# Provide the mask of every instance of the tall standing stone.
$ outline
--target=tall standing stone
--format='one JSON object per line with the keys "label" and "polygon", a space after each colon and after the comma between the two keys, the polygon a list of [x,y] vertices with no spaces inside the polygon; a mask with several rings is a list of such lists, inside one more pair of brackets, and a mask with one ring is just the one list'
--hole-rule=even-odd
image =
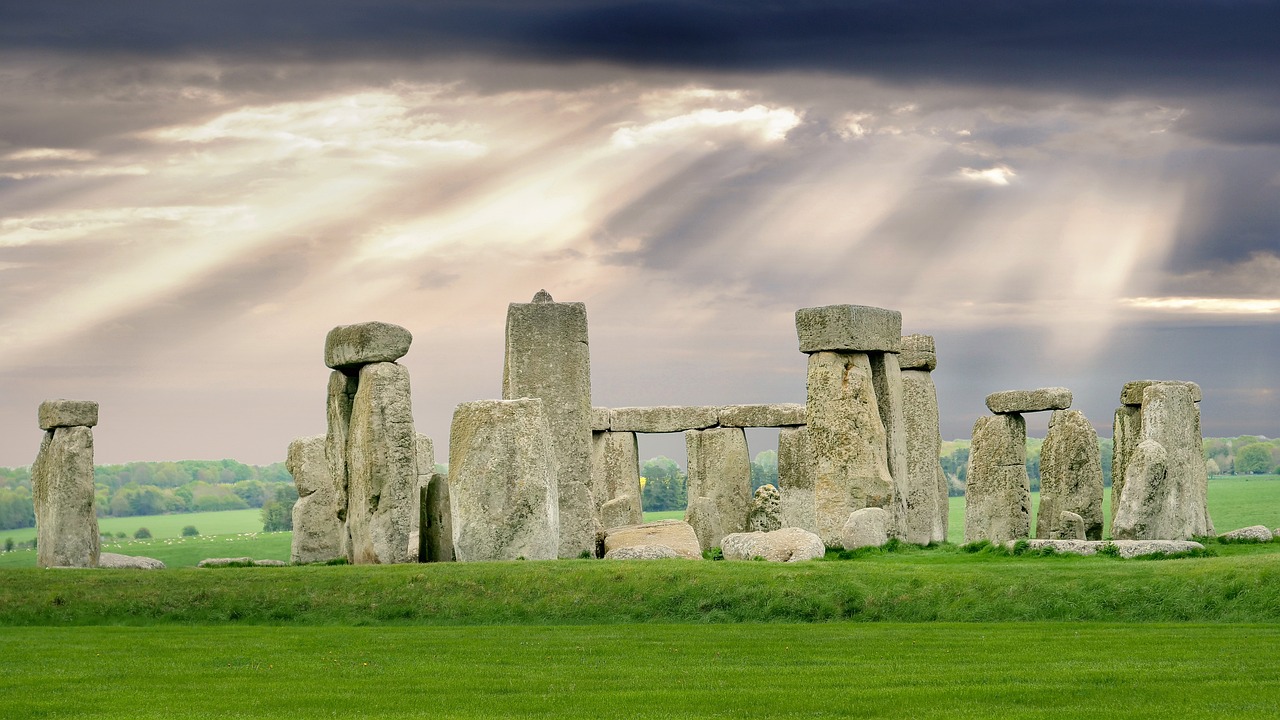
{"label": "tall standing stone", "polygon": [[1030,529],[1030,487],[1025,462],[1026,429],[1024,419],[1017,412],[979,417],[974,426],[967,477],[964,543],[987,540],[994,544],[1028,538]]}
{"label": "tall standing stone", "polygon": [[409,536],[411,525],[417,522],[415,494],[418,480],[417,455],[418,445],[412,414],[409,374],[405,368],[393,362],[381,362],[361,366],[357,390],[352,406],[346,456],[348,495],[346,525],[349,544],[348,561],[357,564],[376,563],[385,564],[406,562],[409,558]]}
{"label": "tall standing stone", "polygon": [[449,562],[454,560],[452,514],[448,480],[444,474],[432,473],[426,487],[421,490],[422,504],[420,511],[420,525],[422,536],[420,547],[420,557],[425,562]]}
{"label": "tall standing stone", "polygon": [[[908,483],[907,434],[905,423],[904,388],[897,353],[876,352],[869,355],[879,414],[886,434],[886,461],[892,485],[890,512],[893,519],[893,532],[895,536],[905,539],[904,527],[908,519],[907,503],[910,487]],[[929,490],[933,489],[935,483],[929,482]],[[923,538],[919,543],[927,544],[928,540]]]}
{"label": "tall standing stone", "polygon": [[325,455],[337,492],[336,502],[338,517],[343,525],[343,555],[348,555],[349,541],[346,537],[345,525],[347,516],[348,492],[347,463],[347,447],[352,407],[358,383],[358,370],[352,376],[338,370],[333,370],[330,375],[327,390],[327,430],[325,440]]}
{"label": "tall standing stone", "polygon": [[[1134,539],[1166,539],[1179,540],[1215,534],[1207,507],[1207,470],[1203,460],[1198,408],[1194,402],[1193,391],[1186,383],[1158,383],[1147,386],[1143,391],[1142,418],[1142,433],[1144,441],[1150,440],[1160,444],[1166,452],[1166,480],[1169,491],[1157,494],[1165,498],[1162,536],[1138,537]],[[1122,505],[1131,503],[1126,486]],[[1126,470],[1126,483],[1131,479]]]}
{"label": "tall standing stone", "polygon": [[542,400],[535,397],[513,400],[492,400],[463,403],[456,408],[450,430],[449,481],[455,556],[458,561],[555,559],[561,547],[556,456]]}
{"label": "tall standing stone", "polygon": [[1115,412],[1113,423],[1112,486],[1111,505],[1111,515],[1113,523],[1117,515],[1124,488],[1126,471],[1138,444],[1142,440],[1141,406],[1121,405]]}
{"label": "tall standing stone", "polygon": [[585,304],[578,302],[557,302],[543,289],[535,295],[531,303],[510,303],[507,317],[503,388],[503,399],[536,398],[542,399],[558,469],[559,535],[559,557],[576,558],[584,552],[594,553],[596,546],[598,508],[590,490],[592,453],[590,364]]}
{"label": "tall standing stone", "polygon": [[947,484],[939,459],[941,442],[936,388],[930,372],[936,365],[933,337],[925,335],[909,335],[902,338],[902,352],[900,356],[907,455],[905,477],[905,522],[900,522],[898,530],[905,541],[917,544],[945,541],[947,536],[948,508]]}
{"label": "tall standing stone", "polygon": [[622,498],[627,498],[628,518],[624,524],[639,524],[643,523],[637,437],[634,432],[595,432],[592,438],[591,489],[597,512],[605,529],[609,527],[600,514],[605,503]]}
{"label": "tall standing stone", "polygon": [[749,453],[744,430],[740,428],[712,428],[704,430],[690,430],[685,432],[688,469],[687,497],[709,497],[716,507],[723,532],[729,534],[744,531],[751,504],[751,473]]}
{"label": "tall standing stone", "polygon": [[813,460],[808,449],[807,427],[796,427],[784,427],[779,430],[778,451],[778,466],[781,500],[782,521],[784,527],[795,527],[817,533],[814,465]]}
{"label": "tall standing stone", "polygon": [[869,357],[862,353],[816,352],[809,356],[807,384],[807,439],[813,464],[817,533],[829,547],[839,545],[844,524],[851,512],[866,507],[889,507],[893,496],[893,481],[888,468],[886,432],[880,417]]}
{"label": "tall standing stone", "polygon": [[1184,530],[1178,517],[1179,501],[1174,485],[1168,481],[1169,455],[1160,443],[1150,439],[1139,442],[1134,448],[1124,471],[1125,477],[1124,493],[1113,520],[1112,537],[1118,540],[1141,540],[1172,539]]}
{"label": "tall standing stone", "polygon": [[427,496],[426,491],[435,472],[434,443],[428,436],[419,433],[416,438],[416,463],[418,472],[415,486],[411,493],[411,501],[413,505],[410,515],[410,528],[408,550],[409,556],[419,562],[426,562],[426,540],[423,534],[424,503]]}
{"label": "tall standing stone", "polygon": [[46,431],[31,472],[37,535],[37,566],[42,567],[97,567],[100,553],[98,525],[94,505],[95,500],[92,425],[97,423],[97,402],[56,400],[42,403],[39,412],[40,427]]}
{"label": "tall standing stone", "polygon": [[1099,445],[1096,432],[1081,411],[1075,410],[1055,410],[1052,414],[1041,453],[1041,490],[1035,537],[1047,539],[1059,536],[1063,513],[1075,514],[1083,522],[1085,539],[1101,541],[1103,530],[1102,500],[1103,496],[1103,480]]}
{"label": "tall standing stone", "polygon": [[292,539],[290,559],[294,563],[306,563],[326,561],[344,556],[343,543],[345,528],[339,507],[340,491],[330,471],[326,456],[326,436],[296,438],[288,447],[285,466],[293,478],[299,497],[292,509]]}

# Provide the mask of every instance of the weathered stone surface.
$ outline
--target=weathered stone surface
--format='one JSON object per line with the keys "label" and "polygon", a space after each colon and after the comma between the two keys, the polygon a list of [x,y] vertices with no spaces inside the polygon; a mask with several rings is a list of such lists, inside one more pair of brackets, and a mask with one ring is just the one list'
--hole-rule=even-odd
{"label": "weathered stone surface", "polygon": [[92,427],[98,423],[99,404],[94,401],[89,401],[59,399],[43,401],[39,407],[38,414],[39,427],[43,430],[49,430],[59,427]]}
{"label": "weathered stone surface", "polygon": [[556,477],[559,508],[559,558],[577,558],[584,552],[595,553],[599,502],[591,494],[592,418],[590,364],[587,316],[582,302],[555,302],[544,289],[529,303],[510,303],[507,314],[503,388],[503,399],[538,398],[543,400],[543,408],[558,469]]}
{"label": "weathered stone surface", "polygon": [[358,385],[358,373],[350,377],[337,369],[330,373],[327,389],[327,423],[325,452],[330,472],[338,492],[336,503],[339,519],[344,525],[342,555],[346,555],[349,544],[345,528],[348,500],[347,443],[350,430],[351,412]]}
{"label": "weathered stone surface", "polygon": [[866,507],[889,507],[893,496],[893,482],[888,465],[886,432],[880,416],[869,357],[865,354],[818,352],[809,356],[807,387],[807,440],[813,463],[817,532],[824,542],[834,546],[841,542],[841,532],[850,512]]}
{"label": "weathered stone surface", "polygon": [[685,521],[693,528],[701,549],[706,550],[713,547],[718,547],[725,533],[719,517],[719,512],[713,500],[707,497],[691,497],[688,502],[685,514]]}
{"label": "weathered stone surface", "polygon": [[754,494],[748,514],[746,526],[747,532],[772,532],[783,527],[781,511],[781,499],[780,494],[776,487],[771,484],[766,484],[757,489]]}
{"label": "weathered stone surface", "polygon": [[643,560],[674,559],[682,557],[674,550],[664,545],[636,545],[638,546],[619,547],[609,551],[605,554],[604,559],[609,560]]}
{"label": "weathered stone surface", "polygon": [[852,550],[863,547],[880,547],[889,540],[892,519],[888,512],[882,508],[872,507],[858,510],[850,513],[842,529],[841,546],[848,550]]}
{"label": "weathered stone surface", "polygon": [[822,558],[825,553],[825,547],[818,535],[798,528],[783,528],[774,531],[760,532],[734,533],[724,537],[721,546],[724,560],[753,560],[758,558],[772,562],[797,562]]}
{"label": "weathered stone surface", "polygon": [[833,305],[796,310],[796,327],[802,353],[829,351],[859,353],[874,352],[896,352],[900,349],[901,327],[901,312],[875,307],[852,305]]}
{"label": "weathered stone surface", "polygon": [[1143,402],[1143,394],[1146,388],[1155,384],[1179,384],[1187,386],[1191,393],[1192,402],[1200,402],[1202,398],[1202,389],[1196,382],[1182,381],[1148,380],[1125,382],[1121,394],[1121,404],[1128,406],[1141,406]]}
{"label": "weathered stone surface", "polygon": [[411,526],[417,522],[415,495],[418,481],[417,454],[417,434],[414,428],[408,370],[397,364],[384,362],[365,365],[360,369],[356,394],[353,401],[346,449],[347,495],[346,533],[348,562],[355,564],[389,564],[409,561],[409,537]]}
{"label": "weathered stone surface", "polygon": [[1225,540],[1240,541],[1271,542],[1274,536],[1271,530],[1263,525],[1255,525],[1223,533],[1220,537]]}
{"label": "weathered stone surface", "polygon": [[1035,538],[1054,538],[1064,510],[1078,515],[1085,524],[1085,539],[1102,540],[1103,526],[1103,478],[1097,434],[1082,412],[1075,410],[1055,410],[1052,415],[1041,453],[1041,491]]}
{"label": "weathered stone surface", "polygon": [[708,497],[715,503],[723,530],[727,533],[741,532],[745,529],[751,502],[751,466],[745,434],[741,428],[713,428],[704,430],[690,430],[685,433],[688,469],[687,494],[691,497]]}
{"label": "weathered stone surface", "polygon": [[717,409],[718,424],[727,427],[791,427],[805,425],[805,405],[796,403],[789,404],[764,404],[723,406]]}
{"label": "weathered stone surface", "polygon": [[718,408],[710,406],[649,406],[613,408],[610,423],[611,429],[616,432],[666,433],[708,428],[718,424]]}
{"label": "weathered stone surface", "polygon": [[253,558],[245,556],[232,558],[207,558],[202,560],[197,563],[197,567],[204,568],[211,568],[235,566],[252,566],[256,563]]}
{"label": "weathered stone surface", "polygon": [[1141,407],[1121,405],[1115,412],[1113,422],[1112,487],[1110,515],[1113,519],[1117,517],[1120,501],[1122,497],[1126,471],[1138,444],[1142,440],[1141,419]]}
{"label": "weathered stone surface", "polygon": [[488,400],[460,404],[455,411],[450,430],[449,485],[452,511],[455,557],[460,561],[532,559],[556,559],[559,548],[559,511],[556,457],[553,452],[542,400],[535,398],[502,401]]}
{"label": "weathered stone surface", "polygon": [[283,561],[272,559],[260,559],[254,561],[254,566],[259,567],[284,567],[290,564]]}
{"label": "weathered stone surface", "polygon": [[[871,353],[869,357],[879,414],[886,434],[886,458],[893,489],[888,509],[891,515],[891,533],[899,538],[904,536],[901,526],[907,519],[908,478],[907,437],[904,415],[904,389],[896,353]],[[931,490],[934,483],[930,483]]]}
{"label": "weathered stone surface", "polygon": [[778,450],[778,465],[783,526],[800,528],[813,532],[817,531],[814,466],[813,460],[808,451],[807,427],[793,427],[779,429]]}
{"label": "weathered stone surface", "polygon": [[295,564],[325,561],[344,556],[343,542],[345,527],[338,504],[341,494],[336,482],[332,476],[326,456],[326,436],[297,438],[289,444],[285,466],[293,478],[299,497],[292,509],[293,530],[290,558]]}
{"label": "weathered stone surface", "polygon": [[1079,514],[1065,510],[1060,512],[1058,521],[1049,539],[1060,540],[1086,540],[1086,522]]}
{"label": "weathered stone surface", "polygon": [[639,524],[643,522],[637,439],[635,433],[625,432],[593,432],[592,443],[591,489],[593,499],[599,506],[597,512],[601,514],[602,527],[611,527],[603,518],[603,505],[612,500],[623,498],[628,500],[627,506],[633,514],[624,522],[615,523],[619,525]]}
{"label": "weathered stone surface", "polygon": [[[1114,540],[1108,541],[1057,539],[1030,539],[1027,548],[1034,550],[1051,547],[1058,553],[1085,555],[1093,555],[1103,548],[1109,546],[1115,547],[1119,552],[1120,557],[1127,559],[1142,556],[1158,554],[1167,555],[1205,549],[1199,542],[1189,541],[1157,540]],[[1015,542],[1011,541],[1005,545],[1011,548]]]}
{"label": "weathered stone surface", "polygon": [[689,559],[702,559],[701,548],[693,529],[688,523],[675,520],[663,520],[655,522],[612,528],[606,531],[604,546],[607,559],[612,551],[621,548],[643,546],[664,546],[673,550],[678,556]]}
{"label": "weathered stone surface", "polygon": [[423,520],[423,504],[426,499],[425,491],[434,473],[435,466],[433,441],[427,436],[419,433],[416,437],[416,463],[418,472],[416,482],[411,494],[413,506],[410,516],[410,524],[408,554],[412,561],[426,562],[426,538],[421,531]]}
{"label": "weathered stone surface", "polygon": [[97,567],[104,568],[154,570],[165,569],[166,565],[162,561],[152,558],[141,556],[130,556],[114,553],[100,552]]}
{"label": "weathered stone surface", "polygon": [[1015,390],[993,393],[987,396],[986,405],[991,412],[999,414],[1035,412],[1070,408],[1072,401],[1072,393],[1068,388],[1052,387],[1032,390]]}
{"label": "weathered stone surface", "polygon": [[325,344],[325,365],[333,369],[343,369],[352,374],[359,366],[372,363],[394,362],[407,354],[412,340],[412,334],[404,327],[382,322],[368,322],[351,325],[335,327],[327,333]]}
{"label": "weathered stone surface", "polygon": [[422,516],[420,522],[425,547],[421,547],[422,560],[426,562],[450,562],[454,560],[452,513],[448,479],[445,475],[433,472],[426,487],[422,492],[423,498]]}
{"label": "weathered stone surface", "polygon": [[32,489],[37,532],[37,566],[42,567],[95,567],[99,561],[100,543],[98,524],[94,506],[95,497],[92,429],[86,426],[56,427],[46,431],[31,471]]}
{"label": "weathered stone surface", "polygon": [[1178,530],[1174,527],[1177,497],[1167,479],[1168,469],[1168,454],[1161,444],[1153,440],[1144,440],[1134,448],[1126,468],[1123,494],[1113,521],[1112,536],[1117,539],[1134,540],[1170,539]]}
{"label": "weathered stone surface", "polygon": [[637,498],[629,496],[621,496],[605,502],[600,508],[601,527],[605,529],[643,523],[643,515],[637,503]]}
{"label": "weathered stone surface", "polygon": [[979,417],[974,426],[967,476],[964,543],[986,540],[996,543],[1027,538],[1030,533],[1030,486],[1025,464],[1025,421],[1019,413]]}
{"label": "weathered stone surface", "polygon": [[897,530],[901,538],[907,542],[922,545],[946,540],[948,509],[945,478],[942,472],[939,456],[941,443],[936,389],[930,373],[923,370],[905,370],[901,373],[903,388],[904,426],[906,433],[906,463],[905,478],[900,484],[905,489],[905,515],[897,522]]}
{"label": "weathered stone surface", "polygon": [[933,337],[928,335],[906,335],[901,338],[901,347],[899,357],[899,366],[901,370],[918,370],[931,371],[935,369],[937,363],[935,346]]}
{"label": "weathered stone surface", "polygon": [[611,430],[612,414],[612,409],[605,407],[592,407],[590,413],[590,428],[593,433],[598,432],[605,432]]}

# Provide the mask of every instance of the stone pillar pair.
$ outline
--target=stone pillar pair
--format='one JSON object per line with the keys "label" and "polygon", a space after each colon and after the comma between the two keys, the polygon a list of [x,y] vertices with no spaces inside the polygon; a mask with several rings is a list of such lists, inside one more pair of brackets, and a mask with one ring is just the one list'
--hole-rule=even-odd
{"label": "stone pillar pair", "polygon": [[98,404],[91,401],[52,400],[41,403],[38,414],[39,426],[45,433],[31,472],[37,535],[37,566],[42,567],[97,567],[99,560],[100,540],[95,508],[93,427],[98,422]]}

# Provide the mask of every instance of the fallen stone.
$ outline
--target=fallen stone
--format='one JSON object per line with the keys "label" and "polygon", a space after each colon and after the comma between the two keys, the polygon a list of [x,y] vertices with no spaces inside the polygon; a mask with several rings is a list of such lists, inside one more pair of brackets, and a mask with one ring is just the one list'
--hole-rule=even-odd
{"label": "fallen stone", "polygon": [[260,559],[253,562],[255,567],[283,567],[288,566],[289,563],[283,561],[272,559]]}
{"label": "fallen stone", "polygon": [[94,401],[85,401],[59,399],[45,401],[40,404],[38,412],[39,427],[43,430],[49,430],[60,427],[94,427],[98,422],[99,404]]}
{"label": "fallen stone", "polygon": [[768,532],[754,532],[730,534],[724,537],[721,546],[724,560],[753,560],[758,558],[769,562],[797,562],[822,558],[825,553],[825,546],[816,534],[797,528],[783,528]]}
{"label": "fallen stone", "polygon": [[1058,521],[1049,539],[1060,540],[1086,540],[1086,524],[1084,520],[1079,514],[1065,510],[1060,512]]}
{"label": "fallen stone", "polygon": [[140,556],[130,556],[114,553],[100,552],[97,567],[102,568],[111,568],[152,570],[165,569],[166,565],[162,561],[152,558]]}
{"label": "fallen stone", "polygon": [[251,567],[256,564],[253,558],[245,556],[246,557],[224,558],[209,558],[201,560],[197,563],[197,567],[204,568],[213,568],[235,566]]}
{"label": "fallen stone", "polygon": [[987,540],[994,543],[1027,538],[1030,533],[1030,485],[1025,463],[1025,421],[1019,413],[979,417],[973,428],[965,497],[965,543]]}
{"label": "fallen stone", "polygon": [[807,444],[813,466],[817,532],[824,542],[834,546],[840,544],[842,529],[850,512],[866,507],[882,507],[890,505],[894,491],[893,479],[889,473],[886,432],[880,415],[869,357],[865,354],[819,352],[809,355],[807,382]]}
{"label": "fallen stone", "polygon": [[1099,444],[1096,432],[1082,412],[1075,410],[1055,410],[1052,415],[1041,453],[1041,484],[1040,502],[1035,534],[1037,538],[1055,538],[1064,511],[1068,511],[1083,519],[1086,539],[1102,540],[1103,524],[1103,478]]}
{"label": "fallen stone", "polygon": [[404,327],[382,322],[367,322],[335,327],[327,333],[325,344],[325,365],[336,370],[347,370],[350,374],[360,366],[372,363],[394,362],[407,354],[412,340],[412,334]]}
{"label": "fallen stone", "polygon": [[422,517],[420,521],[421,532],[425,540],[422,559],[426,562],[452,562],[454,558],[452,513],[448,477],[439,473],[432,473],[426,488],[422,491],[423,497]]}
{"label": "fallen stone", "polygon": [[326,440],[325,435],[295,439],[288,447],[285,466],[293,478],[299,497],[292,508],[292,521],[293,525],[290,558],[293,563],[308,563],[329,560],[345,556],[343,545],[345,526],[342,517],[345,513],[345,507],[339,507],[341,492],[330,473],[330,467],[326,457]]}
{"label": "fallen stone", "polygon": [[725,532],[719,517],[719,513],[713,500],[707,497],[693,497],[688,502],[685,514],[685,520],[693,529],[698,540],[700,548],[704,550],[719,546]]}
{"label": "fallen stone", "polygon": [[899,366],[901,370],[916,370],[933,371],[937,364],[934,340],[932,336],[915,334],[902,336],[900,342]]}
{"label": "fallen stone", "polygon": [[616,499],[628,499],[626,506],[633,515],[624,521],[614,524],[619,525],[638,524],[643,522],[637,439],[635,433],[623,432],[599,432],[592,435],[591,490],[593,499],[599,507],[596,512],[601,515],[602,527],[611,527],[603,517],[603,504]]}
{"label": "fallen stone", "polygon": [[394,564],[417,559],[409,554],[409,534],[418,519],[416,511],[418,476],[417,460],[418,444],[413,422],[409,373],[404,367],[388,361],[361,366],[356,394],[353,401],[346,449],[347,495],[346,533],[348,562],[354,564]]}
{"label": "fallen stone", "polygon": [[1231,541],[1249,541],[1266,543],[1273,541],[1274,535],[1271,530],[1262,525],[1255,525],[1223,533],[1220,538]]}
{"label": "fallen stone", "polygon": [[946,482],[939,459],[941,443],[936,388],[929,372],[922,370],[905,370],[901,373],[903,388],[904,426],[906,433],[906,461],[905,478],[899,483],[905,494],[905,515],[897,522],[897,532],[904,541],[918,545],[946,541],[948,506]]}
{"label": "fallen stone", "polygon": [[528,303],[512,303],[508,306],[502,392],[502,399],[541,398],[555,458],[559,522],[558,557],[577,558],[583,553],[595,553],[599,504],[608,499],[596,500],[591,493],[592,431],[593,422],[587,313],[582,302],[556,302],[543,289]]}
{"label": "fallen stone", "polygon": [[986,403],[989,410],[995,414],[1026,413],[1070,408],[1072,401],[1072,393],[1068,388],[1052,387],[1033,390],[1016,390],[997,392],[987,396]]}
{"label": "fallen stone", "polygon": [[784,527],[796,527],[813,532],[817,531],[814,466],[808,451],[807,427],[791,427],[779,429],[778,450],[778,466],[781,500],[782,523]]}
{"label": "fallen stone", "polygon": [[611,430],[612,414],[612,409],[605,407],[592,407],[590,414],[590,428],[592,432],[605,432]]}
{"label": "fallen stone", "polygon": [[726,533],[741,532],[745,529],[751,505],[751,463],[744,430],[740,428],[712,428],[703,430],[690,430],[685,433],[688,471],[687,494],[691,497],[708,497],[715,504],[722,528]]}
{"label": "fallen stone", "polygon": [[618,432],[668,433],[709,428],[718,424],[718,408],[709,406],[651,406],[613,408],[610,423],[611,431]]}
{"label": "fallen stone", "polygon": [[766,484],[757,489],[753,497],[746,524],[747,532],[771,532],[782,528],[781,503],[780,494],[776,487],[771,484]]}
{"label": "fallen stone", "polygon": [[46,431],[31,470],[32,491],[37,534],[37,567],[94,567],[98,563],[100,548],[99,529],[95,509],[94,464],[94,446],[92,430],[86,426],[57,427]]}
{"label": "fallen stone", "polygon": [[[1169,555],[1205,549],[1199,542],[1189,541],[1159,540],[1106,540],[1030,539],[1027,546],[1031,551],[1049,547],[1062,554],[1094,555],[1107,546],[1112,546],[1117,549],[1121,558],[1131,558],[1150,555]],[[1013,540],[1005,544],[1011,549],[1016,545]]]}
{"label": "fallen stone", "polygon": [[556,457],[551,448],[550,434],[540,398],[511,400],[487,400],[460,404],[455,411],[450,430],[449,490],[451,498],[455,556],[458,561],[556,559],[559,551],[559,511]]}
{"label": "fallen stone", "polygon": [[1202,402],[1202,389],[1196,382],[1182,381],[1148,380],[1125,382],[1121,394],[1121,401],[1122,405],[1140,407],[1143,403],[1143,393],[1147,387],[1157,384],[1177,384],[1184,385],[1190,389],[1192,402]]}
{"label": "fallen stone", "polygon": [[604,559],[609,560],[650,560],[682,558],[676,551],[664,545],[636,545],[638,546],[619,547],[609,551],[605,554]]}
{"label": "fallen stone", "polygon": [[900,348],[901,328],[901,312],[875,307],[852,305],[833,305],[798,309],[795,316],[801,352],[810,353],[827,351],[860,353],[873,352],[898,352]]}
{"label": "fallen stone", "polygon": [[664,546],[674,551],[679,557],[702,560],[701,549],[693,529],[688,523],[676,520],[663,520],[654,522],[613,528],[606,531],[604,545],[606,558],[610,557],[609,553],[620,548],[643,546]]}
{"label": "fallen stone", "polygon": [[793,404],[767,404],[723,406],[717,409],[718,424],[727,427],[791,427],[804,425],[806,421],[804,404],[791,403]]}
{"label": "fallen stone", "polygon": [[879,547],[888,542],[892,520],[890,514],[882,508],[872,507],[858,510],[850,513],[842,529],[841,544],[847,551],[865,547]]}
{"label": "fallen stone", "polygon": [[637,524],[643,521],[643,515],[636,503],[636,498],[624,496],[607,501],[601,507],[601,527],[607,530],[611,528]]}

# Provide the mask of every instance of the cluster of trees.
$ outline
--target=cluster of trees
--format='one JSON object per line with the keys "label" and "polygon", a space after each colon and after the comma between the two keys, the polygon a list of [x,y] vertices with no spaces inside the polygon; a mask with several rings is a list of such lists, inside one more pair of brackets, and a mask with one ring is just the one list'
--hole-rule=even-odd
{"label": "cluster of trees", "polygon": [[1280,439],[1269,439],[1258,436],[1245,435],[1234,438],[1206,438],[1203,443],[1204,451],[1210,475],[1243,474],[1280,474]]}

